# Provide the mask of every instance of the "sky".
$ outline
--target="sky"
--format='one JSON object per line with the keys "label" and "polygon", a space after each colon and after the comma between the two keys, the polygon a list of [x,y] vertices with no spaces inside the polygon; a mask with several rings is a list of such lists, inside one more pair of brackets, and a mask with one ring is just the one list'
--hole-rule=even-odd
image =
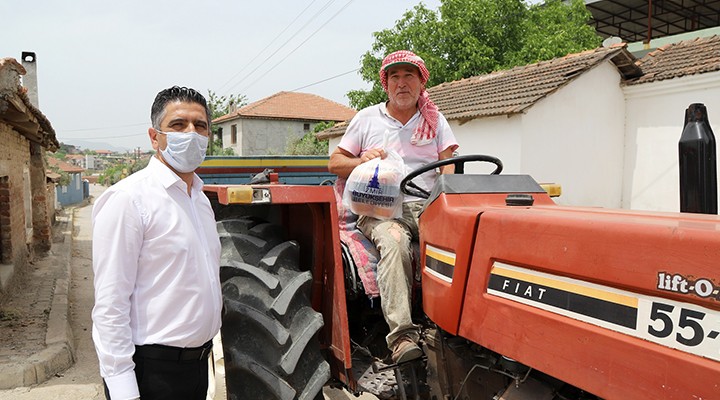
{"label": "sky", "polygon": [[[315,94],[348,106],[347,91],[371,87],[359,77],[360,58],[374,43],[373,32],[392,28],[402,15],[418,4],[419,0],[277,0],[251,1],[128,0],[120,1],[83,0],[3,0],[0,4],[0,56],[21,60],[22,51],[36,52],[39,108],[50,121],[60,142],[78,145],[84,149],[151,150],[148,134],[150,106],[159,90],[175,85],[192,87],[205,95],[211,90],[220,95],[245,95],[251,103],[284,90]],[[422,0],[427,7],[436,10],[440,4],[440,0]]]}

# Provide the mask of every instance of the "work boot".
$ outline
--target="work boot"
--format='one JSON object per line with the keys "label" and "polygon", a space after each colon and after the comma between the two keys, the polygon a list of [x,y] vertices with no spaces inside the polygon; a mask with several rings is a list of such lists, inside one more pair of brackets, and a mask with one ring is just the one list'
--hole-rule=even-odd
{"label": "work boot", "polygon": [[391,358],[395,364],[410,361],[419,358],[423,355],[423,351],[420,348],[412,339],[407,336],[402,336],[397,340],[393,346]]}

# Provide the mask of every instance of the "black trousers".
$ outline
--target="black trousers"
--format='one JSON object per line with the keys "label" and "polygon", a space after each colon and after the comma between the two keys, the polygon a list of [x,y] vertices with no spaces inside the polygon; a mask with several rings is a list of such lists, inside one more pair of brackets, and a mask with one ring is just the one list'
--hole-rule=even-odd
{"label": "black trousers", "polygon": [[[206,400],[208,388],[208,357],[205,353],[200,357],[192,359],[171,359],[155,357],[154,353],[146,357],[140,349],[150,347],[153,351],[160,347],[164,350],[169,349],[179,349],[153,345],[136,347],[136,352],[133,358],[135,365],[135,372],[139,388],[141,400]],[[105,395],[107,400],[111,400],[108,389],[105,383]],[[211,353],[211,347],[207,353]]]}

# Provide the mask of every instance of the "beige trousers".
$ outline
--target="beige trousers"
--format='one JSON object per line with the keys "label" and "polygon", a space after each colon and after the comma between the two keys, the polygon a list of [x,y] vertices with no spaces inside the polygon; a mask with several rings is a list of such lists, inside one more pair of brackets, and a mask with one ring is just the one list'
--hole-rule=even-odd
{"label": "beige trousers", "polygon": [[375,245],[380,255],[380,259],[377,266],[377,281],[380,294],[382,310],[385,319],[391,331],[386,337],[387,344],[391,349],[397,339],[405,335],[417,342],[419,338],[419,327],[411,322],[411,292],[413,279],[412,262],[412,250],[411,241],[419,239],[417,219],[422,208],[423,202],[408,202],[403,204],[403,212],[400,218],[388,220],[381,220],[371,217],[363,216],[359,218],[357,226]]}

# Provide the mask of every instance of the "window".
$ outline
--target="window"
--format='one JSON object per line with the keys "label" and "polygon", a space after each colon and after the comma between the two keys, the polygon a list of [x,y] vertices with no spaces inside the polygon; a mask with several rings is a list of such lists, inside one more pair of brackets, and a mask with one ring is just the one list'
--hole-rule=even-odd
{"label": "window", "polygon": [[303,130],[306,132],[310,130],[310,125],[309,123],[305,123],[303,127]]}
{"label": "window", "polygon": [[237,126],[238,125],[234,124],[232,125],[231,126],[231,135],[230,142],[233,146],[234,145],[237,143]]}

